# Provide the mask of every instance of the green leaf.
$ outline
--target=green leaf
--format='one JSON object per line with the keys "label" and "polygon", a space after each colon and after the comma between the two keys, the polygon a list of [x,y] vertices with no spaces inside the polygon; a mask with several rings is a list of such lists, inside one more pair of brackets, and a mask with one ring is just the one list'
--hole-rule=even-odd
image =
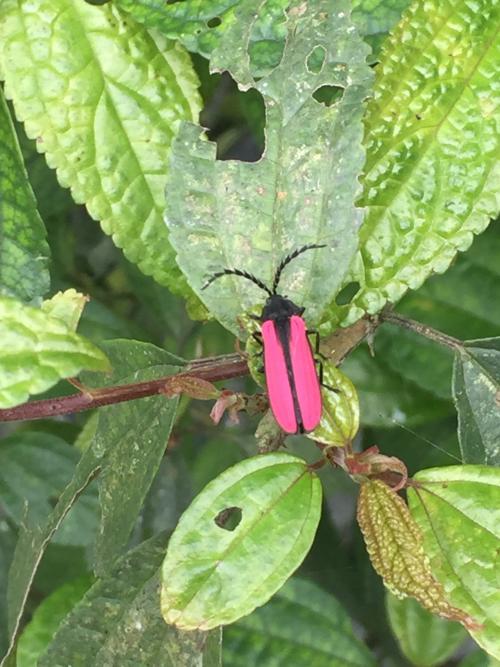
{"label": "green leaf", "polygon": [[323,364],[323,383],[327,386],[322,387],[323,409],[320,425],[307,435],[310,439],[329,445],[341,447],[352,442],[359,429],[359,402],[355,387],[349,378],[339,369],[330,362],[326,361]]}
{"label": "green leaf", "polygon": [[36,516],[32,517],[29,511],[20,528],[13,560],[9,572],[8,595],[9,641],[9,649],[2,662],[2,667],[10,660],[15,650],[15,644],[29,592],[38,567],[51,539],[76,501],[90,483],[99,470],[99,462],[91,451],[87,451],[79,461],[72,479],[60,495],[51,514],[46,521],[40,523]]}
{"label": "green leaf", "polygon": [[498,667],[499,661],[489,657],[484,651],[478,650],[470,654],[459,662],[458,667]]}
{"label": "green leaf", "polygon": [[37,667],[39,658],[48,646],[61,622],[64,618],[81,599],[92,583],[90,577],[83,577],[76,580],[69,582],[58,589],[38,606],[31,620],[24,629],[19,639],[16,656],[16,667]]}
{"label": "green leaf", "polygon": [[470,463],[483,463],[500,467],[500,337],[467,342],[464,348],[456,352],[453,376],[453,392],[458,415],[458,432],[463,461]]}
{"label": "green leaf", "polygon": [[[166,450],[178,402],[178,397],[171,399],[158,395],[99,409],[97,429],[91,446],[99,457],[104,459],[102,472],[99,478],[99,491],[101,510],[101,527],[96,541],[95,558],[95,568],[98,574],[105,572],[125,547]],[[152,345],[135,341],[123,340],[104,343],[103,348],[113,364],[113,375],[104,377],[104,384],[125,384],[155,379],[177,373],[180,369],[179,359]],[[103,384],[101,377],[99,387]]]}
{"label": "green leaf", "polygon": [[72,288],[62,292],[58,292],[49,300],[44,301],[41,307],[43,311],[53,317],[59,318],[66,323],[70,331],[76,331],[79,321],[86,303],[89,301],[90,298]]}
{"label": "green leaf", "polygon": [[50,315],[39,309],[24,305],[13,299],[0,297],[0,338],[2,345],[0,352],[0,407],[5,408],[25,402],[30,395],[42,392],[54,385],[61,379],[74,376],[84,369],[97,370],[106,370],[109,366],[106,356],[89,341],[73,332],[71,328],[59,318]]}
{"label": "green leaf", "polygon": [[500,503],[500,468],[467,465],[430,469],[419,472],[415,477],[418,486],[409,489],[408,496],[411,512],[423,533],[425,551],[430,559],[433,573],[444,587],[450,603],[464,609],[481,627],[470,631],[476,642],[495,658],[500,659],[500,629],[498,613],[500,602],[500,592],[498,586],[498,548],[500,533],[499,507]]}
{"label": "green leaf", "polygon": [[[337,3],[339,12],[322,21],[317,20],[319,14],[330,10],[330,0],[312,0],[299,18],[297,9],[290,18],[289,37],[280,66],[254,84],[264,97],[267,121],[265,153],[259,162],[217,161],[215,144],[203,139],[200,128],[185,123],[173,145],[168,187],[170,193],[167,210],[171,241],[178,253],[178,261],[190,284],[211,311],[225,327],[238,334],[237,317],[262,300],[262,291],[248,281],[235,277],[220,279],[201,292],[205,279],[214,272],[228,266],[242,268],[268,283],[284,254],[306,243],[326,243],[330,247],[304,253],[284,274],[281,287],[293,300],[306,306],[308,319],[316,320],[339,286],[355,252],[361,212],[353,206],[364,156],[360,145],[363,102],[369,91],[371,72],[365,63],[366,49],[349,20],[346,0]],[[324,86],[332,86],[342,91],[341,98],[327,107],[313,99],[314,91]]]}
{"label": "green leaf", "polygon": [[204,667],[214,667],[220,664],[217,658],[219,631],[210,632],[182,633],[165,625],[160,613],[158,602],[159,584],[158,570],[164,554],[166,540],[163,534],[142,544],[119,560],[107,577],[97,581],[61,625],[48,649],[38,662],[39,667],[89,667],[103,667],[111,665],[132,666],[153,665],[157,667],[190,667],[195,664]]}
{"label": "green leaf", "polygon": [[[131,13],[134,18],[148,27],[160,30],[166,37],[179,40],[188,50],[197,52],[207,58],[211,56],[212,69],[228,69],[232,71],[234,64],[240,61],[250,68],[253,76],[258,77],[262,76],[279,63],[283,51],[286,34],[285,22],[286,18],[285,12],[291,0],[218,0],[207,3],[202,0],[185,0],[181,3],[159,3],[154,0],[118,0],[117,4]],[[235,38],[238,45],[238,52],[231,52],[231,43],[234,49]]]}
{"label": "green leaf", "polygon": [[[182,516],[171,538],[163,566],[162,612],[166,622],[184,629],[208,629],[233,622],[266,602],[283,584],[302,561],[310,547],[318,524],[321,506],[321,483],[301,459],[281,453],[273,453],[247,459],[227,470],[214,480],[200,493]],[[232,530],[223,526],[224,514],[231,512],[241,518],[240,523]]]}
{"label": "green leaf", "polygon": [[353,0],[352,5],[352,19],[358,30],[364,37],[367,42],[372,48],[372,54],[369,60],[375,62],[379,60],[379,55],[388,33],[399,20],[403,12],[410,4],[410,0]]}
{"label": "green leaf", "polygon": [[335,598],[311,582],[292,577],[266,605],[224,630],[224,664],[228,667],[247,667],[251,665],[270,667],[280,664],[290,667],[350,667],[369,667],[376,664],[366,647],[354,636],[350,619],[345,611]]}
{"label": "green leaf", "polygon": [[210,59],[210,70],[216,72],[229,71],[243,90],[255,85],[255,79],[270,73],[280,62],[283,55],[287,33],[287,9],[291,5],[289,16],[299,11],[296,4],[287,0],[259,0],[257,12],[255,0],[244,0],[237,5],[225,24],[223,34],[213,50]]}
{"label": "green leaf", "polygon": [[377,313],[387,301],[396,302],[408,288],[417,289],[432,272],[445,272],[457,251],[469,248],[474,234],[482,232],[499,210],[498,172],[499,138],[497,128],[499,120],[498,92],[494,86],[500,43],[495,37],[498,27],[500,7],[488,0],[471,3],[466,0],[434,0],[424,3],[413,3],[386,43],[377,72],[374,96],[367,109],[368,124],[365,140],[367,158],[361,204],[367,207],[367,215],[360,233],[360,251],[346,281],[360,283],[360,289],[349,306],[332,306],[332,313],[346,325],[366,313]]}
{"label": "green leaf", "polygon": [[[3,440],[0,445],[0,497],[3,511],[10,520],[18,526],[23,523],[27,502],[30,509],[30,520],[37,524],[42,525],[50,514],[61,492],[71,479],[79,459],[78,452],[59,437],[43,432],[18,431]],[[92,542],[96,532],[98,510],[96,489],[93,493],[86,493],[70,513],[65,522],[53,537],[54,543],[78,546],[85,546]]]}
{"label": "green leaf", "polygon": [[0,656],[7,652],[8,638],[6,630],[7,626],[7,592],[8,572],[14,551],[16,538],[15,533],[3,519],[0,523],[0,626],[3,630],[0,634]]}
{"label": "green leaf", "polygon": [[398,597],[413,597],[426,609],[445,618],[457,620],[470,627],[474,623],[472,619],[458,607],[453,607],[447,600],[443,586],[432,574],[420,530],[403,499],[394,491],[379,479],[361,484],[357,512],[357,517],[373,567],[382,578],[386,587]]}
{"label": "green leaf", "polygon": [[421,667],[434,667],[444,662],[454,654],[456,650],[465,640],[467,634],[460,624],[440,618],[427,611],[415,600],[411,598],[400,599],[388,593],[386,599],[387,610],[391,627],[397,639],[403,654],[412,664]]}
{"label": "green leaf", "polygon": [[56,170],[61,186],[70,187],[76,203],[85,203],[90,214],[124,251],[127,257],[159,282],[186,295],[188,290],[177,268],[162,218],[168,156],[172,139],[181,119],[196,119],[200,108],[196,78],[188,56],[180,46],[169,42],[158,33],[150,33],[111,3],[98,7],[79,0],[36,0],[32,3],[7,3],[0,20],[0,62],[6,81],[6,95],[13,99],[17,117],[24,122],[28,137],[37,138],[37,149],[45,153],[48,164]]}
{"label": "green leaf", "polygon": [[31,301],[42,297],[49,288],[48,260],[49,252],[44,226],[37,209],[36,201],[30,185],[11,118],[0,88],[0,190],[2,194],[0,201],[0,294],[17,298],[23,301]]}
{"label": "green leaf", "polygon": [[[491,308],[500,290],[500,272],[494,261],[500,256],[500,225],[492,225],[477,238],[468,252],[458,257],[456,262],[441,276],[432,276],[418,291],[408,293],[398,305],[398,312],[461,339],[483,338],[496,335],[500,326],[500,309]],[[453,355],[451,350],[430,341],[422,336],[396,326],[384,325],[377,329],[374,348],[377,355],[390,370],[438,398],[448,400],[452,398],[451,378],[453,370]]]}

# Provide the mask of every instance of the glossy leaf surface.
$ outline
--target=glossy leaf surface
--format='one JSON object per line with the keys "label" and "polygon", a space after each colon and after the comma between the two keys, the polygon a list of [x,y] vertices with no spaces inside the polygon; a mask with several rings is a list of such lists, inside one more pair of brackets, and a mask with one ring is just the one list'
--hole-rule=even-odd
{"label": "glossy leaf surface", "polygon": [[500,338],[487,339],[467,342],[465,348],[456,353],[453,376],[453,393],[458,414],[460,446],[464,462],[471,463],[483,463],[500,467]]}
{"label": "glossy leaf surface", "polygon": [[[171,539],[163,566],[162,611],[166,622],[187,630],[206,629],[231,623],[263,604],[279,589],[304,558],[312,542],[318,524],[321,505],[321,485],[315,474],[309,471],[304,461],[286,454],[273,453],[247,459],[222,473],[201,492],[182,516]],[[240,510],[240,523],[231,530],[221,526],[220,516],[229,510]],[[266,553],[266,558],[262,559],[262,548]]]}
{"label": "glossy leaf surface", "polygon": [[476,642],[494,657],[500,658],[500,636],[499,625],[500,591],[498,587],[498,546],[500,535],[500,469],[491,467],[470,465],[438,468],[421,471],[414,477],[420,486],[410,490],[408,495],[411,511],[423,534],[425,551],[430,560],[433,573],[443,586],[450,603],[458,606],[471,615],[480,626],[471,632]]}

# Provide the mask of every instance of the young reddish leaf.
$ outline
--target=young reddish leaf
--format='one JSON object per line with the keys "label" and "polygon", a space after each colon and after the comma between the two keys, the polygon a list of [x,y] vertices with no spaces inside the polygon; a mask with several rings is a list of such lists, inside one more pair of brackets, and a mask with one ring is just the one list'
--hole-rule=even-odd
{"label": "young reddish leaf", "polygon": [[450,605],[445,596],[443,587],[433,576],[424,548],[421,532],[401,497],[379,480],[364,483],[361,487],[358,503],[357,517],[373,567],[382,578],[386,587],[398,597],[414,597],[428,610],[445,618],[458,621],[470,628],[475,627],[474,620],[462,610]]}
{"label": "young reddish leaf", "polygon": [[204,400],[214,399],[218,397],[221,392],[210,382],[203,379],[190,376],[177,375],[168,380],[163,392],[166,396],[171,397],[181,394],[185,394],[190,397],[195,399]]}

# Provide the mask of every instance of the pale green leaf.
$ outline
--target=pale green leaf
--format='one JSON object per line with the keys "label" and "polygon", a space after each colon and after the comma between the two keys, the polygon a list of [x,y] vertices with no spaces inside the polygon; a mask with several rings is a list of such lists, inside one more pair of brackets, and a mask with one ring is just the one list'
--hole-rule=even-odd
{"label": "pale green leaf", "polygon": [[16,667],[37,667],[39,658],[49,645],[59,625],[63,619],[81,599],[92,583],[89,577],[82,578],[66,583],[44,600],[37,608],[32,618],[23,631],[19,639],[16,656]]}
{"label": "pale green leaf", "polygon": [[48,260],[49,252],[44,226],[37,209],[36,201],[30,185],[11,118],[0,88],[0,278],[0,294],[18,298],[23,301],[30,301],[42,297],[49,288]]}
{"label": "pale green leaf", "polygon": [[251,665],[262,667],[274,667],[279,664],[289,667],[370,667],[375,665],[375,661],[366,648],[354,635],[350,619],[345,611],[333,596],[322,590],[314,583],[293,577],[267,604],[224,630],[224,666],[229,667],[247,667]]}
{"label": "pale green leaf", "polygon": [[352,442],[358,431],[360,414],[358,397],[355,386],[347,376],[330,362],[323,361],[323,385],[322,389],[323,409],[320,423],[315,430],[307,434],[310,439],[329,445],[342,447]]}
{"label": "pale green leaf", "polygon": [[242,0],[235,6],[234,11],[225,23],[224,32],[209,58],[211,71],[229,71],[242,90],[255,85],[255,78],[267,74],[278,65],[283,54],[287,34],[286,9],[291,5],[290,15],[298,11],[297,5],[289,0],[252,0]]}
{"label": "pale green leaf", "polygon": [[[97,573],[104,573],[125,548],[150,487],[166,450],[179,397],[168,399],[164,396],[158,395],[99,409],[97,426],[91,447],[106,461],[99,479],[99,491],[101,511],[101,527],[96,541],[95,566]],[[91,384],[125,384],[150,380],[173,374],[180,370],[180,360],[166,352],[150,344],[127,340],[104,343],[103,347],[113,366],[113,374]]]}
{"label": "pale green leaf", "polygon": [[124,251],[127,257],[159,282],[186,295],[187,288],[178,271],[162,218],[168,157],[171,142],[182,119],[196,119],[200,106],[195,75],[188,56],[180,46],[168,41],[159,33],[149,32],[111,3],[96,7],[81,0],[37,0],[19,3],[8,0],[0,19],[0,62],[4,72],[6,96],[13,99],[17,117],[24,122],[28,136],[37,139],[38,150],[45,153],[48,165],[56,169],[61,186],[70,187],[76,203],[85,203],[90,214]]}
{"label": "pale green leaf", "polygon": [[[266,602],[282,585],[303,560],[311,545],[318,524],[321,506],[321,483],[301,459],[282,453],[273,453],[247,459],[227,470],[205,487],[182,516],[171,538],[163,566],[162,611],[166,622],[184,629],[208,629],[233,622]],[[241,518],[233,530],[223,525],[224,515],[232,513]]]}
{"label": "pale green leaf", "polygon": [[[325,243],[329,247],[305,253],[284,273],[281,288],[293,300],[307,307],[308,320],[316,320],[339,286],[356,250],[361,213],[354,205],[358,190],[358,177],[364,159],[360,143],[363,102],[369,91],[371,72],[365,62],[367,50],[349,20],[346,0],[337,3],[338,11],[331,13],[329,0],[311,0],[300,16],[295,2],[289,23],[289,36],[281,64],[254,86],[262,93],[266,107],[266,150],[260,162],[216,161],[214,144],[203,139],[200,128],[186,123],[174,143],[168,187],[167,220],[180,265],[190,284],[214,315],[229,329],[238,334],[237,317],[263,299],[263,293],[256,286],[240,278],[222,278],[202,292],[201,288],[209,274],[226,267],[235,267],[252,272],[267,283],[285,253],[307,243]],[[312,95],[322,86],[332,86],[339,90],[339,98],[328,107],[318,102]],[[326,12],[327,19],[319,21],[320,12]]]}
{"label": "pale green leaf", "polygon": [[70,331],[76,331],[79,321],[86,303],[89,301],[89,297],[76,291],[72,288],[61,292],[61,291],[54,295],[51,299],[44,301],[41,307],[43,311],[52,317],[58,318],[65,322]]}
{"label": "pale green leaf", "polygon": [[433,573],[443,586],[448,600],[468,613],[479,624],[479,628],[470,631],[476,642],[495,658],[500,659],[500,590],[498,586],[500,523],[500,468],[467,465],[438,468],[420,471],[415,477],[418,486],[409,489],[408,495],[411,512],[423,532],[425,551],[430,559]]}
{"label": "pale green leaf", "polygon": [[470,463],[483,463],[500,467],[500,337],[466,342],[464,348],[456,352],[453,377],[453,393],[458,415],[458,432],[463,461]]}
{"label": "pale green leaf", "polygon": [[136,667],[150,665],[156,667],[217,667],[220,663],[216,655],[220,652],[220,630],[215,630],[209,634],[201,632],[183,633],[165,625],[159,609],[159,578],[158,571],[164,554],[166,540],[163,534],[144,543],[123,557],[106,577],[97,581],[61,625],[48,649],[38,662],[39,667],[108,667],[113,664],[122,667]]}
{"label": "pale green leaf", "polygon": [[92,451],[87,451],[79,461],[72,479],[60,495],[51,514],[46,521],[40,523],[38,517],[31,515],[28,507],[28,513],[20,528],[13,560],[9,572],[8,592],[9,650],[0,664],[3,667],[10,662],[15,649],[15,645],[26,603],[28,594],[41,560],[51,539],[61,525],[66,516],[74,504],[90,483],[99,470],[99,462]]}
{"label": "pale green leaf", "polygon": [[467,634],[460,624],[443,619],[427,611],[413,598],[400,599],[388,593],[386,597],[386,604],[391,628],[397,639],[403,654],[412,664],[418,667],[433,667],[441,664],[453,655],[458,647],[464,642]]}
{"label": "pale green leaf", "polygon": [[105,370],[110,367],[104,354],[88,340],[77,334],[61,319],[54,317],[39,309],[24,305],[12,299],[0,297],[0,339],[2,343],[0,351],[0,407],[4,408],[23,403],[32,394],[43,392],[55,384],[61,379],[74,376],[84,369],[95,370]]}
{"label": "pale green leaf", "polygon": [[500,177],[498,165],[499,145],[499,114],[497,81],[500,58],[500,41],[496,38],[500,19],[500,5],[487,0],[470,3],[466,0],[433,0],[411,5],[387,42],[381,56],[373,98],[367,109],[367,128],[365,140],[367,158],[361,204],[367,207],[367,215],[360,233],[360,250],[347,281],[361,285],[352,302],[345,306],[332,306],[332,314],[346,324],[359,318],[364,312],[376,313],[388,302],[396,302],[408,288],[415,289],[433,272],[445,272],[457,251],[469,248],[474,234],[482,232],[499,210],[498,184]]}
{"label": "pale green leaf", "polygon": [[[2,508],[6,516],[17,526],[23,523],[27,502],[30,509],[30,520],[40,525],[47,520],[61,492],[71,479],[79,458],[77,451],[56,435],[39,431],[18,431],[3,439],[0,445],[0,495]],[[54,543],[85,547],[93,541],[98,525],[98,509],[96,488],[92,493],[86,493],[68,515],[67,519],[53,537]]]}

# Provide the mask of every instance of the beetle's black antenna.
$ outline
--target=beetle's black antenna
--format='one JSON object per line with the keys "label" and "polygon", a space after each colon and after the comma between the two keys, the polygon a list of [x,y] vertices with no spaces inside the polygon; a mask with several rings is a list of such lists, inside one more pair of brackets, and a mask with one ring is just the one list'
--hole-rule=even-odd
{"label": "beetle's black antenna", "polygon": [[263,282],[251,274],[245,271],[237,269],[225,269],[212,275],[202,287],[202,289],[206,289],[212,282],[221,277],[225,275],[234,275],[245,278],[249,280],[255,284],[271,296],[273,293]]}
{"label": "beetle's black antenna", "polygon": [[326,247],[326,244],[307,244],[295,250],[284,258],[276,270],[272,287],[272,294],[276,294],[277,290],[280,280],[283,269],[294,259],[304,252],[308,250],[318,248],[322,248]]}

